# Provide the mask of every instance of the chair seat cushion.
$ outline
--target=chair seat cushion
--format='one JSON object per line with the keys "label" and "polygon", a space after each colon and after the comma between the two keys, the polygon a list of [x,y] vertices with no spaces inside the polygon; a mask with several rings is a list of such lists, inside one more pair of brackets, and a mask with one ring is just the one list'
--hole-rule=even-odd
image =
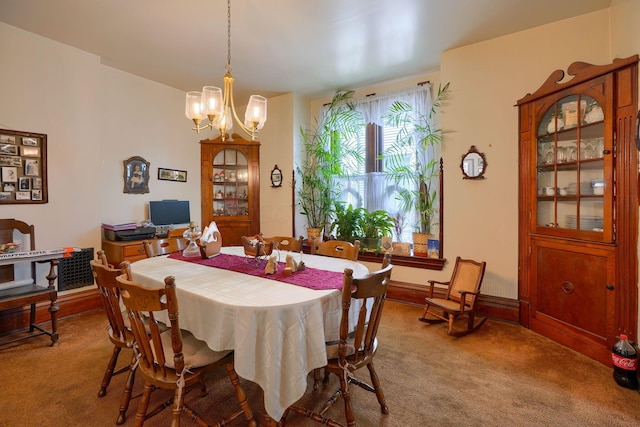
{"label": "chair seat cushion", "polygon": [[[184,359],[185,367],[190,368],[199,368],[217,362],[232,352],[227,350],[223,351],[215,351],[210,349],[205,342],[196,338],[189,331],[181,330],[183,345],[182,351]],[[171,328],[160,334],[165,355],[166,366],[175,370],[174,357],[171,341]]]}
{"label": "chair seat cushion", "polygon": [[[339,342],[334,342],[326,343],[327,359],[329,360],[338,358]],[[353,343],[353,339],[348,339],[346,345],[346,356],[354,355],[355,351],[355,348]]]}
{"label": "chair seat cushion", "polygon": [[[460,311],[460,302],[456,301],[438,298],[426,298],[425,300],[427,304],[438,307],[445,310],[449,311],[458,312]],[[471,308],[468,306],[464,306],[464,312],[471,311]]]}

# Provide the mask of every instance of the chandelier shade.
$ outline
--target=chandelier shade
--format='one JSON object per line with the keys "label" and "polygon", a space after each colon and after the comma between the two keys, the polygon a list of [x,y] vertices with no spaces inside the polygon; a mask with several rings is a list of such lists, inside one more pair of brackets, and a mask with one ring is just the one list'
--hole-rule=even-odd
{"label": "chandelier shade", "polygon": [[[193,130],[197,132],[207,128],[216,129],[220,132],[223,142],[226,138],[227,132],[232,129],[234,119],[243,131],[254,140],[257,132],[264,127],[267,117],[267,99],[259,95],[251,95],[245,112],[244,121],[240,120],[236,112],[233,97],[233,84],[234,80],[231,74],[231,27],[230,0],[227,3],[227,18],[228,54],[227,58],[226,73],[224,77],[224,90],[214,86],[204,86],[201,92],[197,91],[190,91],[186,93],[185,113],[186,117],[194,122],[195,126]],[[207,124],[201,125],[205,118],[209,120]]]}

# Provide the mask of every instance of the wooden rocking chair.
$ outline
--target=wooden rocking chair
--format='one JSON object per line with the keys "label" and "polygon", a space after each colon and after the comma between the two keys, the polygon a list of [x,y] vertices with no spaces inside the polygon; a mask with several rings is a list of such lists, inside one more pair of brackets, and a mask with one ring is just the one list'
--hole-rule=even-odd
{"label": "wooden rocking chair", "polygon": [[[451,280],[447,283],[433,280],[428,281],[430,285],[429,297],[425,299],[426,304],[422,315],[419,320],[428,323],[438,323],[448,321],[448,329],[447,334],[453,336],[463,336],[475,331],[485,322],[486,318],[481,319],[476,325],[475,320],[476,305],[486,266],[486,262],[478,262],[457,257]],[[466,315],[468,319],[466,330],[454,331],[453,327],[456,317]],[[434,297],[434,287],[436,283],[448,286],[444,298]]]}

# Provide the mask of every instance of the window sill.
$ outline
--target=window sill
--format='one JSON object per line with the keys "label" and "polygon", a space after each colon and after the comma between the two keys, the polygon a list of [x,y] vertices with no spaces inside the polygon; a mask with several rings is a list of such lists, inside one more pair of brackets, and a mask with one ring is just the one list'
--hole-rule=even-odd
{"label": "window sill", "polygon": [[[422,257],[418,257],[394,255],[392,257],[392,264],[398,266],[404,266],[416,268],[435,270],[443,270],[447,259],[442,259]],[[361,261],[377,263],[382,263],[383,255],[381,254],[363,253],[361,252],[358,256],[358,261]]]}
{"label": "window sill", "polygon": [[[440,259],[436,258],[420,257],[409,256],[393,255],[392,258],[392,264],[398,266],[403,266],[416,268],[442,271],[447,260],[444,258]],[[362,252],[360,252],[358,256],[358,261],[362,261],[382,264],[383,258],[383,254],[377,254]],[[310,254],[310,248],[306,240],[304,241],[302,247],[303,254],[304,253]]]}

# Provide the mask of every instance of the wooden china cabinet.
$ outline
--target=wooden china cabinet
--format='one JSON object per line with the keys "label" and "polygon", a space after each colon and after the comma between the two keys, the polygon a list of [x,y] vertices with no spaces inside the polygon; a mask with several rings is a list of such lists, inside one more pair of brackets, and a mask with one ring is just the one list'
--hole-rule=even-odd
{"label": "wooden china cabinet", "polygon": [[535,331],[605,364],[610,364],[610,350],[620,332],[637,339],[637,286],[638,176],[635,120],[638,102],[638,55],[601,66],[577,62],[568,67],[569,81],[562,82],[564,71],[556,70],[537,91],[519,100],[519,294],[521,323]]}
{"label": "wooden china cabinet", "polygon": [[260,230],[259,195],[259,142],[246,140],[234,133],[232,137],[222,141],[221,137],[201,141],[201,207],[202,227],[208,225],[211,221],[215,221],[221,233],[224,246],[237,246],[242,245],[241,237],[257,234]]}

